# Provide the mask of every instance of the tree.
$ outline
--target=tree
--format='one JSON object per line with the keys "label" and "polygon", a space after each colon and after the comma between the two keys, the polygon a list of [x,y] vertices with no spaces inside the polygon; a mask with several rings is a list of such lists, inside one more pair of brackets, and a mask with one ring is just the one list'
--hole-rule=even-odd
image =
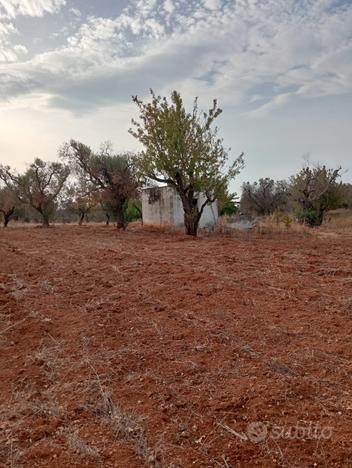
{"label": "tree", "polygon": [[18,202],[14,194],[14,192],[7,187],[0,188],[0,212],[3,216],[3,227],[7,227],[10,220],[13,216],[15,212]]}
{"label": "tree", "polygon": [[290,194],[294,202],[298,208],[298,216],[301,221],[312,226],[318,226],[322,224],[325,214],[328,210],[337,208],[341,203],[341,195],[340,184],[337,183],[337,179],[340,177],[341,167],[335,169],[327,168],[325,165],[321,166],[319,165],[312,167],[307,164],[299,173],[290,179]]}
{"label": "tree", "polygon": [[137,192],[138,182],[135,176],[132,161],[132,156],[129,154],[112,154],[112,149],[110,144],[103,145],[99,153],[94,153],[89,146],[71,139],[70,143],[66,143],[61,151],[62,157],[69,161],[74,170],[80,177],[84,179],[91,192],[95,193],[107,213],[111,213],[115,216],[118,228],[125,229],[127,225],[127,221],[125,215],[125,206],[129,199],[135,197]]}
{"label": "tree", "polygon": [[142,220],[142,204],[140,199],[136,198],[137,199],[130,199],[125,209],[125,213],[126,219],[130,222],[138,220]]}
{"label": "tree", "polygon": [[239,211],[238,204],[238,198],[236,193],[230,193],[229,189],[225,186],[223,190],[219,192],[217,200],[218,202],[218,206],[219,214],[222,215],[226,215],[230,216],[235,214]]}
{"label": "tree", "polygon": [[38,158],[30,165],[30,167],[24,174],[20,175],[15,172],[8,166],[0,166],[0,178],[6,185],[16,196],[19,201],[32,207],[41,215],[43,225],[49,227],[50,218],[55,208],[55,203],[68,177],[70,171],[68,167],[58,162],[45,162]]}
{"label": "tree", "polygon": [[[182,201],[185,227],[187,234],[196,236],[200,219],[206,205],[215,201],[220,193],[227,186],[230,179],[238,174],[243,165],[243,153],[234,161],[226,174],[224,170],[228,161],[228,155],[223,146],[223,141],[218,136],[217,128],[211,128],[215,120],[222,112],[215,99],[212,108],[206,113],[199,113],[197,99],[195,99],[192,112],[186,112],[180,93],[173,91],[170,102],[164,97],[157,96],[151,91],[152,99],[150,103],[143,103],[136,95],[133,99],[140,112],[139,121],[132,120],[133,127],[128,131],[143,144],[144,149],[140,154],[138,160],[138,166],[141,176],[159,183],[165,183],[175,188]],[[202,191],[205,195],[205,201],[199,208],[197,204],[197,197]]]}
{"label": "tree", "polygon": [[342,207],[347,208],[352,208],[352,184],[350,183],[343,183],[342,185],[341,183],[342,203]]}
{"label": "tree", "polygon": [[82,225],[89,212],[96,206],[99,200],[97,195],[87,184],[85,178],[79,178],[75,183],[68,187],[66,193],[66,197],[65,204],[68,209],[72,212],[77,213],[79,217],[78,224]]}
{"label": "tree", "polygon": [[275,181],[269,178],[260,178],[258,182],[250,183],[248,182],[242,185],[242,194],[240,204],[241,211],[256,213],[263,216],[273,214],[275,210],[283,210],[287,207],[288,201],[288,189],[286,181]]}

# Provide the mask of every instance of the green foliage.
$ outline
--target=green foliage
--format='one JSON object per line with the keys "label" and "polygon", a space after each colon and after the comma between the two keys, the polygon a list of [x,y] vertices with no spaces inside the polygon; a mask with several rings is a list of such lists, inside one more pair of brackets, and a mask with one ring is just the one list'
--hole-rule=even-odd
{"label": "green foliage", "polygon": [[237,193],[230,193],[227,186],[224,186],[219,190],[217,199],[218,203],[218,209],[220,215],[226,215],[230,216],[235,214],[239,211],[237,199]]}
{"label": "green foliage", "polygon": [[[212,127],[215,120],[222,112],[215,99],[212,108],[207,112],[199,112],[196,98],[191,112],[187,112],[180,94],[175,91],[171,94],[170,102],[166,97],[157,96],[151,91],[152,101],[145,104],[136,97],[132,98],[140,110],[139,121],[132,120],[133,127],[128,131],[143,144],[144,148],[138,159],[138,169],[141,177],[173,186],[177,191],[182,201],[185,217],[186,233],[196,235],[200,218],[206,204],[213,202],[228,185],[229,180],[238,174],[243,165],[243,154],[231,164],[229,169],[225,171],[228,160],[228,154],[223,145],[222,139],[218,137],[217,128]],[[200,191],[206,194],[206,200],[200,208],[193,203],[195,198]]]}
{"label": "green foliage", "polygon": [[229,216],[237,214],[239,211],[239,209],[236,203],[232,201],[228,201],[224,203],[220,211],[220,215],[225,215]]}
{"label": "green foliage", "polygon": [[128,200],[137,196],[138,182],[135,173],[133,163],[133,157],[129,154],[113,154],[111,146],[109,143],[103,145],[99,153],[95,153],[85,144],[71,139],[70,143],[64,145],[61,151],[62,157],[69,161],[73,169],[80,179],[83,180],[89,192],[94,194],[96,200],[101,203],[107,214],[111,214],[116,218],[118,227],[125,229],[127,225],[127,220],[125,217],[125,207]]}
{"label": "green foliage", "polygon": [[340,176],[341,168],[335,169],[330,169],[325,166],[319,166],[311,167],[307,165],[296,175],[291,178],[290,193],[293,200],[296,206],[297,216],[300,221],[311,226],[320,226],[323,221],[325,213],[329,210],[337,208],[342,205],[342,195],[341,184],[337,184],[337,180]]}
{"label": "green foliage", "polygon": [[142,208],[140,200],[136,199],[137,200],[130,200],[125,208],[125,216],[127,221],[130,222],[138,220],[142,218]]}
{"label": "green foliage", "polygon": [[305,224],[312,227],[320,226],[322,222],[322,220],[319,211],[314,209],[304,209],[306,210],[301,210],[297,211],[297,218],[300,223]]}

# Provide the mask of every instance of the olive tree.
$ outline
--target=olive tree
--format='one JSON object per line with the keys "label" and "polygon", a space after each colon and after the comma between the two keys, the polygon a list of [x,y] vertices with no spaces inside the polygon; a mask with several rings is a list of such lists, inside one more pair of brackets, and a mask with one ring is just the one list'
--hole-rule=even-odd
{"label": "olive tree", "polygon": [[99,200],[95,191],[91,188],[90,184],[87,184],[84,178],[80,177],[80,178],[74,180],[74,182],[69,185],[65,193],[65,200],[64,204],[67,209],[72,212],[78,215],[78,224],[82,225],[89,212],[98,204]]}
{"label": "olive tree", "polygon": [[127,225],[125,213],[125,207],[128,200],[135,197],[137,192],[138,184],[134,171],[133,162],[133,157],[129,154],[112,154],[111,145],[107,144],[103,145],[99,153],[94,153],[89,146],[75,140],[72,140],[63,146],[61,153],[62,157],[70,162],[71,166],[79,177],[84,179],[86,186],[89,187],[90,192],[95,194],[96,198],[108,213],[112,213],[116,219],[118,228],[125,229]]}
{"label": "olive tree", "polygon": [[341,175],[341,168],[333,169],[318,165],[312,167],[307,164],[299,173],[290,179],[290,194],[294,202],[297,206],[299,219],[303,222],[312,226],[318,226],[322,224],[326,212],[339,206],[341,202],[341,193],[340,186],[337,181]]}
{"label": "olive tree", "polygon": [[28,205],[35,209],[41,216],[43,225],[48,227],[50,223],[50,218],[55,208],[55,203],[69,175],[69,167],[58,162],[47,162],[37,158],[23,174],[19,174],[11,169],[9,166],[0,166],[0,178],[15,195],[20,202]]}
{"label": "olive tree", "polygon": [[15,196],[13,191],[6,187],[0,188],[0,212],[3,217],[3,226],[7,228],[10,219],[14,216],[18,202]]}
{"label": "olive tree", "polygon": [[[217,128],[213,126],[215,120],[222,112],[214,99],[212,108],[207,112],[199,112],[197,99],[195,99],[192,111],[187,112],[180,94],[175,91],[171,94],[171,100],[157,96],[151,90],[151,102],[145,103],[136,96],[132,98],[139,110],[139,121],[132,120],[133,127],[128,131],[143,144],[144,149],[139,155],[137,163],[140,175],[148,179],[174,187],[181,199],[184,212],[184,223],[187,234],[196,236],[200,219],[206,205],[214,202],[227,186],[230,179],[238,173],[243,165],[243,153],[225,171],[228,161],[228,154],[218,133]],[[205,193],[205,201],[199,208],[196,199],[199,193]]]}

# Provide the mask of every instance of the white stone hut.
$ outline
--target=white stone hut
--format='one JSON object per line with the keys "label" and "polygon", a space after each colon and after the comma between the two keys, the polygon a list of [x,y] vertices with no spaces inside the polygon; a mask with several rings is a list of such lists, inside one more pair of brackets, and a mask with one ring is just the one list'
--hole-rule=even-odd
{"label": "white stone hut", "polygon": [[[142,208],[143,224],[148,225],[172,226],[179,228],[184,227],[184,213],[182,203],[180,197],[174,188],[170,186],[164,186],[160,187],[153,187],[142,189]],[[216,225],[218,218],[218,212],[217,201],[206,205],[203,211],[199,224],[199,228],[210,228]],[[200,210],[200,208],[206,199],[204,193],[199,193],[195,200]]]}

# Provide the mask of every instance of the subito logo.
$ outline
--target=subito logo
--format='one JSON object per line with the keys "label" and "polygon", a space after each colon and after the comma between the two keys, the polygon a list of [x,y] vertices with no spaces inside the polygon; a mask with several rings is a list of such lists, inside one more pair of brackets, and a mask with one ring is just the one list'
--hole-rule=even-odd
{"label": "subito logo", "polygon": [[258,443],[262,442],[267,438],[268,434],[268,430],[266,424],[265,424],[261,422],[252,422],[247,425],[247,431],[246,431],[248,439],[254,443]]}

